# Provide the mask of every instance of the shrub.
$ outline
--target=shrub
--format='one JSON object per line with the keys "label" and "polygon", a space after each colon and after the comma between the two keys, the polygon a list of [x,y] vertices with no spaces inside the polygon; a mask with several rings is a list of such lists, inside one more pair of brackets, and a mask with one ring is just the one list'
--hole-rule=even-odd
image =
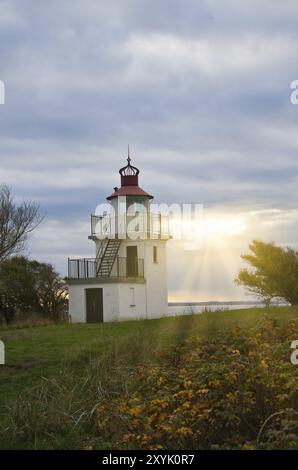
{"label": "shrub", "polygon": [[[237,328],[229,333],[218,335],[210,341],[204,341],[192,336],[182,345],[159,356],[157,364],[153,366],[141,365],[137,368],[132,379],[132,385],[124,395],[102,402],[97,411],[98,428],[100,433],[113,440],[116,448],[141,449],[196,449],[261,448],[298,448],[297,414],[293,407],[296,399],[297,381],[297,369],[293,368],[289,358],[289,342],[297,333],[297,322],[289,322],[283,326],[275,321],[269,320],[255,336]],[[267,418],[277,413],[280,418],[277,428],[271,427],[275,423],[266,423]]]}
{"label": "shrub", "polygon": [[138,335],[133,331],[122,339],[114,338],[102,352],[85,353],[69,364],[50,380],[44,380],[42,385],[24,393],[14,405],[7,410],[8,421],[0,429],[0,441],[8,448],[66,448],[133,449],[298,449],[297,392],[298,368],[290,363],[290,343],[297,335],[298,320],[277,320],[268,318],[257,328],[237,328],[214,333],[212,338],[181,330],[170,342],[154,343],[152,336],[143,333]]}

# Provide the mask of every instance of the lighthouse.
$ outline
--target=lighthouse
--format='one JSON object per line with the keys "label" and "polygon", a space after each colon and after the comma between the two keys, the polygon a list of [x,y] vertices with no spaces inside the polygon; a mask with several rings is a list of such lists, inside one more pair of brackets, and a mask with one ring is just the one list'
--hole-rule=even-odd
{"label": "lighthouse", "polygon": [[69,313],[72,322],[96,323],[136,319],[159,318],[166,315],[168,310],[167,277],[167,242],[170,238],[168,217],[153,209],[151,204],[153,196],[142,189],[139,185],[139,169],[132,165],[130,156],[128,151],[127,164],[119,170],[120,176],[120,187],[115,187],[113,192],[106,198],[108,202],[108,209],[99,214],[91,215],[91,232],[89,239],[94,242],[94,258],[68,259]]}

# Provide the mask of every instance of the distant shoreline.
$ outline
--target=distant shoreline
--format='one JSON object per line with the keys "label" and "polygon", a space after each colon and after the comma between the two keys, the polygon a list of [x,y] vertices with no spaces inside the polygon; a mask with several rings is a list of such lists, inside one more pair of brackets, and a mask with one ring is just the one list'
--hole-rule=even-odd
{"label": "distant shoreline", "polygon": [[[260,301],[208,301],[206,302],[169,302],[168,305],[169,307],[190,306],[207,306],[205,305],[213,306],[234,305],[253,305],[251,306],[260,305],[265,305],[264,302]],[[286,303],[284,302],[272,302],[271,305],[274,306],[282,305],[286,305]]]}

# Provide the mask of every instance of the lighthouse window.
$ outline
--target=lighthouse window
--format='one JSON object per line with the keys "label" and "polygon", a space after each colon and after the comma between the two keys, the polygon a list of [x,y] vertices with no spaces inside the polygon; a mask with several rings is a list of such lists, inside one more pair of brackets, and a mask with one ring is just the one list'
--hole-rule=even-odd
{"label": "lighthouse window", "polygon": [[154,246],[153,249],[153,261],[154,263],[158,263],[158,255],[157,246]]}
{"label": "lighthouse window", "polygon": [[134,288],[130,288],[130,305],[131,307],[135,307],[135,290]]}
{"label": "lighthouse window", "polygon": [[144,213],[145,207],[144,202],[142,198],[127,198],[127,214],[129,215],[133,215],[138,212]]}
{"label": "lighthouse window", "polygon": [[144,212],[144,204],[141,202],[136,202],[135,204],[136,208],[136,212]]}

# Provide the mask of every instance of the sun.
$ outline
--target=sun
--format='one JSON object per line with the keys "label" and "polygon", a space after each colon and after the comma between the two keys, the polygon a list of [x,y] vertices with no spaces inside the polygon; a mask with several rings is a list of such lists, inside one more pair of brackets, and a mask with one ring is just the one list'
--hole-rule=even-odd
{"label": "sun", "polygon": [[219,217],[207,217],[202,221],[203,227],[203,232],[206,238],[210,240],[216,240],[239,235],[243,233],[247,230],[247,223],[243,217],[232,217],[223,216]]}
{"label": "sun", "polygon": [[[187,259],[187,269],[184,263],[184,275],[179,287],[179,299],[191,298],[195,301],[220,300],[229,300],[233,294],[234,285],[233,280],[240,267],[239,262],[241,253],[244,248],[251,233],[250,221],[246,214],[238,213],[216,212],[205,213],[196,221],[192,223],[190,221],[184,222],[183,232],[184,236],[173,245],[173,252],[179,253],[178,257]],[[176,219],[177,227],[180,223]]]}
{"label": "sun", "polygon": [[174,239],[179,239],[185,242],[189,247],[185,249],[193,249],[190,247],[201,247],[205,244],[219,244],[227,243],[229,239],[239,236],[248,230],[248,224],[246,220],[243,216],[211,215],[204,215],[194,220],[174,220],[172,226]]}

